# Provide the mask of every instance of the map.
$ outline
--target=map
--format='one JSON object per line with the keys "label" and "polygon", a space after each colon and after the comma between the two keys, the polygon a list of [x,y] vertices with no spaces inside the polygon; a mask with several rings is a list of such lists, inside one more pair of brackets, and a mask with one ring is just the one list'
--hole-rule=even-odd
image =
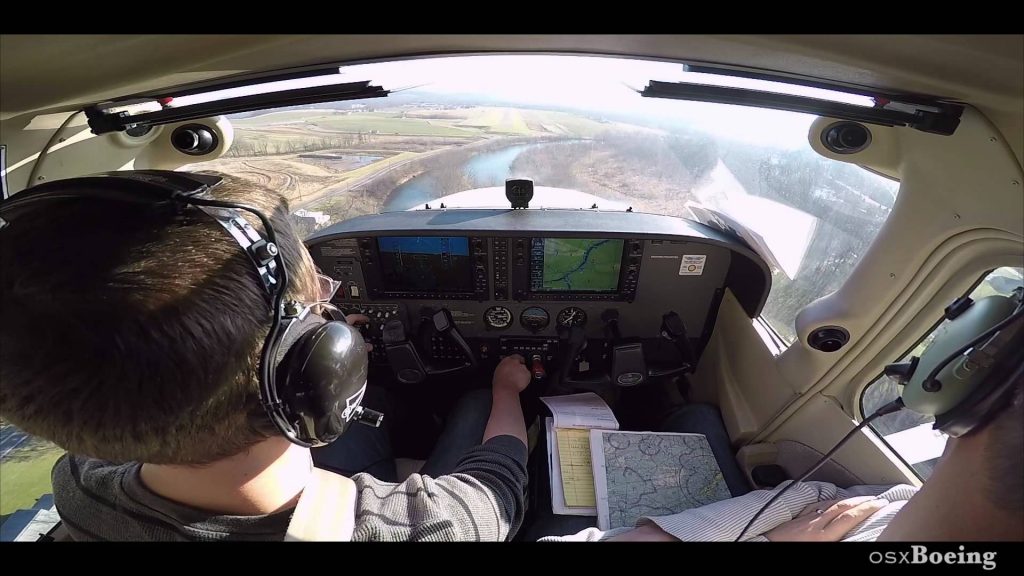
{"label": "map", "polygon": [[546,291],[601,292],[613,291],[617,289],[622,255],[623,240],[601,239],[544,239],[543,252],[543,276],[541,289]]}
{"label": "map", "polygon": [[633,525],[639,517],[672,514],[732,497],[706,438],[698,434],[687,434],[593,430],[591,440],[599,520],[599,527],[603,530]]}

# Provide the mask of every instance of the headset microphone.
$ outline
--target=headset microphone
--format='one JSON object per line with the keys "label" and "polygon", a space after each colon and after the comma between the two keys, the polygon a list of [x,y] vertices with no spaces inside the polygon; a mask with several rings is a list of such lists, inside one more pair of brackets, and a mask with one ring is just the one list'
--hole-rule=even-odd
{"label": "headset microphone", "polygon": [[954,437],[965,435],[989,422],[1009,405],[1016,387],[1024,380],[1024,296],[1024,289],[1018,287],[1012,296],[994,295],[974,301],[969,298],[958,299],[945,309],[945,322],[920,358],[912,358],[909,362],[889,365],[885,370],[886,375],[897,379],[904,387],[901,397],[883,406],[864,419],[815,464],[799,477],[780,490],[759,509],[734,540],[739,541],[770,506],[792,487],[805,480],[822,466],[848,441],[869,423],[880,417],[900,410],[906,407],[918,413],[935,417],[934,428]]}

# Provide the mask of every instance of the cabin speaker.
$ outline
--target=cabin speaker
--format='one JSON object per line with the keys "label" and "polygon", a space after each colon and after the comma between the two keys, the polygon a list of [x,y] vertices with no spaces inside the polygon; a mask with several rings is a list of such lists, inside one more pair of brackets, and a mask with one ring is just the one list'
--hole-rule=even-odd
{"label": "cabin speaker", "polygon": [[812,331],[808,337],[807,341],[809,346],[814,349],[824,352],[833,352],[837,351],[847,344],[849,340],[849,334],[847,330],[838,326],[825,326]]}
{"label": "cabin speaker", "polygon": [[862,151],[871,144],[871,134],[867,127],[859,123],[845,121],[832,124],[825,128],[821,134],[822,144],[830,151],[837,154],[852,154]]}
{"label": "cabin speaker", "polygon": [[218,139],[216,133],[207,126],[200,124],[185,124],[175,129],[171,135],[171,143],[178,152],[193,156],[199,156],[208,154],[216,149],[218,145]]}

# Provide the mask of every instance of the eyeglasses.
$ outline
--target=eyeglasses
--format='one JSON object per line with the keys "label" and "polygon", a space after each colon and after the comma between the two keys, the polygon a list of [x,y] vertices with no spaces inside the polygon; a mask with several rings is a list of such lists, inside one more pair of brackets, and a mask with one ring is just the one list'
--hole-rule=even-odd
{"label": "eyeglasses", "polygon": [[319,271],[317,271],[318,290],[317,295],[317,301],[323,303],[328,303],[332,300],[338,289],[342,286],[342,282],[335,280]]}

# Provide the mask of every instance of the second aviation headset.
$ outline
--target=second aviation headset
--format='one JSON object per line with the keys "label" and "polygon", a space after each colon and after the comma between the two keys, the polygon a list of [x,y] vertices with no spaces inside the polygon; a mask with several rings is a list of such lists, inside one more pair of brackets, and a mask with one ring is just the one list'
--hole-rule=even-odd
{"label": "second aviation headset", "polygon": [[[78,199],[108,200],[148,205],[154,209],[181,212],[191,207],[206,213],[226,229],[252,262],[268,299],[271,325],[262,348],[259,369],[260,401],[274,428],[292,442],[305,447],[323,446],[337,439],[353,420],[379,427],[383,414],[360,406],[367,382],[368,363],[366,346],[359,332],[344,321],[330,321],[312,312],[310,306],[294,301],[285,301],[289,278],[269,217],[253,206],[210,198],[208,192],[223,182],[220,176],[157,170],[112,172],[54,181],[32,187],[0,203],[0,231],[20,213],[47,202]],[[241,215],[247,211],[258,218],[266,234],[265,238]]]}
{"label": "second aviation headset", "polygon": [[992,295],[975,301],[969,298],[958,299],[945,310],[946,320],[920,358],[912,358],[909,363],[887,365],[885,373],[905,385],[900,399],[906,407],[918,413],[935,417],[934,427],[953,437],[963,436],[989,422],[1009,403],[1024,374],[1024,323],[1019,321],[1024,314],[1024,290],[1018,288],[1013,296]]}
{"label": "second aviation headset", "polygon": [[885,375],[896,378],[904,387],[900,398],[883,406],[865,418],[814,465],[799,477],[780,490],[759,509],[734,540],[739,542],[759,517],[790,488],[805,480],[823,465],[853,436],[876,418],[907,408],[935,418],[934,428],[954,437],[966,435],[990,422],[1004,409],[1009,407],[1024,379],[1024,293],[1024,289],[1018,287],[1012,296],[993,295],[974,301],[967,297],[958,299],[945,309],[945,321],[920,358],[914,357],[909,362],[887,365]]}

